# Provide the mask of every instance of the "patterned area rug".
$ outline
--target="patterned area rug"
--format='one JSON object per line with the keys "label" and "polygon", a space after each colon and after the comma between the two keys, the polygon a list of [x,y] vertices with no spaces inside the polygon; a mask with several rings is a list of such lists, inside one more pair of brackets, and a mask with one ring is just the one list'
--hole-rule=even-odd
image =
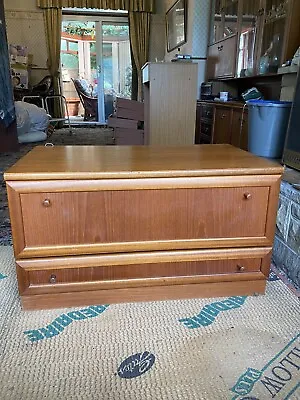
{"label": "patterned area rug", "polygon": [[25,312],[21,310],[17,289],[12,247],[1,246],[0,251],[0,308],[1,356],[0,360],[1,400],[79,399],[112,400],[133,400],[137,399],[154,400],[243,400],[300,399],[300,339],[299,328],[300,314],[299,299],[272,273],[265,296],[203,299],[112,305],[100,305],[80,308]]}
{"label": "patterned area rug", "polygon": [[44,142],[25,144],[20,145],[20,148],[18,152],[10,153],[0,153],[0,177],[1,181],[0,192],[0,245],[12,245],[10,224],[6,192],[5,183],[3,180],[3,174],[6,170],[27,153],[34,147],[38,145],[44,145],[48,142],[58,146],[61,145],[113,145],[114,143],[112,129],[106,128],[95,127],[72,128],[72,136],[69,132],[69,128],[58,129],[54,131],[50,137]]}

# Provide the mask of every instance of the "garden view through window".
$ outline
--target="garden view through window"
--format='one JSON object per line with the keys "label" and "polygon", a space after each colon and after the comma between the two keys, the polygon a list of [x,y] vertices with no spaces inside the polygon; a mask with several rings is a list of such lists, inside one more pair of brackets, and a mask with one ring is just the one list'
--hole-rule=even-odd
{"label": "garden view through window", "polygon": [[[131,98],[131,85],[132,73],[128,24],[127,18],[121,17],[119,22],[115,17],[113,21],[107,20],[108,16],[94,20],[83,20],[83,16],[79,18],[70,17],[62,22],[61,47],[61,64],[63,93],[67,100],[69,115],[78,120],[90,120],[105,123],[108,117],[113,111],[113,103],[116,97]],[[86,101],[91,103],[93,110],[85,110],[85,105],[80,102],[77,86],[87,96]]]}

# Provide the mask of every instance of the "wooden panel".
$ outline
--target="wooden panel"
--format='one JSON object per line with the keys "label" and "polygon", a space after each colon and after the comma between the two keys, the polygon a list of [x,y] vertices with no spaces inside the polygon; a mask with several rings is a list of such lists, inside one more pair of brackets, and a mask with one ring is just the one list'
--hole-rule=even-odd
{"label": "wooden panel", "polygon": [[143,145],[144,143],[144,131],[140,129],[132,129],[116,128],[114,129],[114,133],[115,143],[118,145]]}
{"label": "wooden panel", "polygon": [[150,71],[150,76],[149,123],[150,130],[149,145],[189,145],[194,144],[195,136],[195,123],[197,90],[197,64],[191,63],[149,63]]}
{"label": "wooden panel", "polygon": [[237,36],[235,35],[220,41],[208,47],[207,73],[207,78],[210,79],[214,78],[235,77],[236,59]]}
{"label": "wooden panel", "polygon": [[46,294],[21,296],[22,305],[24,310],[45,309],[64,307],[68,307],[81,306],[95,304],[108,304],[126,302],[136,302],[179,299],[200,298],[244,295],[263,294],[265,290],[266,283],[263,274],[257,274],[257,276],[246,280],[219,282],[207,282],[195,284],[190,284],[142,287],[117,289],[101,290],[63,293]]}
{"label": "wooden panel", "polygon": [[219,47],[220,54],[220,65],[218,69],[218,77],[234,77],[236,73],[236,62],[237,40],[237,35],[225,39],[221,42],[218,43]]}
{"label": "wooden panel", "polygon": [[196,113],[196,117],[195,134],[195,144],[199,144],[201,143],[200,138],[201,140],[201,120],[202,108],[201,103],[197,102]]}
{"label": "wooden panel", "polygon": [[248,113],[238,109],[234,109],[233,108],[232,113],[231,139],[230,142],[232,145],[240,148],[247,151],[248,147]]}
{"label": "wooden panel", "polygon": [[109,127],[116,128],[120,128],[131,129],[136,130],[138,127],[138,121],[136,120],[130,120],[122,118],[110,117],[108,117],[107,124]]}
{"label": "wooden panel", "polygon": [[207,67],[207,79],[211,79],[215,78],[219,76],[220,60],[220,51],[218,50],[219,44],[215,44],[208,47]]}
{"label": "wooden panel", "polygon": [[214,124],[213,143],[218,144],[226,143],[230,143],[231,133],[231,120],[232,110],[226,107],[216,106],[215,111]]}
{"label": "wooden panel", "polygon": [[[265,236],[266,214],[269,192],[269,187],[253,187],[249,189],[240,188],[188,189],[166,190],[116,191],[89,192],[21,194],[21,203],[26,246],[67,245],[122,242],[165,241],[204,238],[227,238]],[[249,217],[248,223],[244,224],[244,215]],[[245,195],[251,196],[247,201]]]}
{"label": "wooden panel", "polygon": [[[87,179],[130,178],[161,177],[204,176],[252,175],[259,174],[265,175],[272,174],[279,174],[283,173],[283,168],[279,163],[255,156],[250,153],[244,152],[232,146],[226,145],[209,145],[205,146],[171,146],[167,147],[153,146],[122,147],[114,146],[57,146],[51,147],[37,146],[19,161],[4,174],[6,180],[46,180]],[[195,116],[196,107],[193,113],[190,109],[190,115]],[[195,131],[193,127],[193,136]]]}
{"label": "wooden panel", "polygon": [[122,116],[118,114],[118,110],[120,110],[122,114],[128,115],[125,110],[126,110],[135,118],[131,118],[127,117],[130,119],[134,119],[139,121],[143,121],[144,119],[144,104],[141,102],[117,97],[116,102],[117,116]]}
{"label": "wooden panel", "polygon": [[[126,285],[130,286],[130,281],[140,279],[156,279],[169,277],[174,278],[194,277],[204,275],[241,274],[247,272],[256,272],[260,271],[261,263],[261,259],[238,259],[236,260],[215,260],[183,262],[155,263],[132,265],[102,266],[82,268],[67,268],[40,270],[33,270],[27,269],[26,272],[28,276],[28,287],[43,286],[49,286],[46,290],[51,290],[50,287],[56,286],[60,287],[62,284],[92,282],[109,282],[119,284],[126,281]],[[62,292],[66,289],[63,285]]]}

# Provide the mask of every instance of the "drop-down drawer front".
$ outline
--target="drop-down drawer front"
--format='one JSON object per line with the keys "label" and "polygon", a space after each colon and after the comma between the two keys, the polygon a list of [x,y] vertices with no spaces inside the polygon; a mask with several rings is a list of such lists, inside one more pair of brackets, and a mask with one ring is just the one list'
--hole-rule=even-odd
{"label": "drop-down drawer front", "polygon": [[19,258],[68,255],[180,249],[255,246],[271,246],[273,241],[279,182],[279,176],[235,176],[229,177],[147,179],[96,181],[8,182],[8,187],[15,253]]}
{"label": "drop-down drawer front", "polygon": [[238,281],[253,280],[263,280],[269,271],[271,248],[245,248],[241,249],[205,250],[194,250],[159,252],[133,253],[108,255],[64,257],[44,259],[17,260],[17,268],[20,295],[28,295],[49,294],[86,291],[156,286]]}

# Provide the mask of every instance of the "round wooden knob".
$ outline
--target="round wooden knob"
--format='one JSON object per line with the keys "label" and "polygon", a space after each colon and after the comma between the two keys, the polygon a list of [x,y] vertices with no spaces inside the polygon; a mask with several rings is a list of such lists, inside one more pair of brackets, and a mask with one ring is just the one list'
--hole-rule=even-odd
{"label": "round wooden knob", "polygon": [[245,271],[246,268],[242,265],[237,265],[238,270],[241,272]]}
{"label": "round wooden knob", "polygon": [[57,279],[55,274],[51,274],[49,280],[49,282],[53,284],[56,283],[56,279]]}
{"label": "round wooden knob", "polygon": [[50,207],[51,203],[50,199],[46,199],[42,201],[44,202],[42,203],[44,207]]}
{"label": "round wooden knob", "polygon": [[244,197],[247,201],[248,200],[252,198],[252,195],[249,193],[244,193]]}

